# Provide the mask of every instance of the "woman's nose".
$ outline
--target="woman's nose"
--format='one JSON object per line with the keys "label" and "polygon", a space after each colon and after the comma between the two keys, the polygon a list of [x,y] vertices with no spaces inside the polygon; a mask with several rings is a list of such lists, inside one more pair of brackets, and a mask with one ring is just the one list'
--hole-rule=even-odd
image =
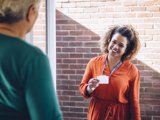
{"label": "woman's nose", "polygon": [[118,49],[118,45],[116,43],[114,46],[115,49]]}

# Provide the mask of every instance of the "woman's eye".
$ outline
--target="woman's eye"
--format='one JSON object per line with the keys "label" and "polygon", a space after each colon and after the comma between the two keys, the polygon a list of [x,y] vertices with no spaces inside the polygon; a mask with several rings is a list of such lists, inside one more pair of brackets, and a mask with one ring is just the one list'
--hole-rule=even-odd
{"label": "woman's eye", "polygon": [[125,47],[122,45],[120,45],[120,47]]}
{"label": "woman's eye", "polygon": [[116,43],[116,41],[111,41],[114,43]]}

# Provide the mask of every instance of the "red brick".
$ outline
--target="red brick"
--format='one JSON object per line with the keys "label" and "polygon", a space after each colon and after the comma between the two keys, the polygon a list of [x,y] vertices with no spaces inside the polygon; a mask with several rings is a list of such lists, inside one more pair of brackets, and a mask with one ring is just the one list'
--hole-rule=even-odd
{"label": "red brick", "polygon": [[42,47],[46,47],[46,44],[44,43],[34,43],[34,46]]}
{"label": "red brick", "polygon": [[105,12],[103,13],[110,12],[114,12],[114,7],[107,7],[103,8],[99,8],[99,12]]}
{"label": "red brick", "polygon": [[146,98],[144,99],[149,98],[153,98],[153,94],[151,93],[152,94],[146,93],[145,94],[143,90],[142,90],[144,94],[141,93],[140,96],[140,98]]}
{"label": "red brick", "polygon": [[158,12],[157,14],[155,11],[154,16],[155,17],[160,17],[160,13]]}
{"label": "red brick", "polygon": [[74,90],[72,91],[77,90],[78,91],[79,90],[79,86],[74,86],[76,85],[73,86],[69,85],[69,90]]}
{"label": "red brick", "polygon": [[[69,112],[64,112],[63,115],[63,117],[68,117],[66,118],[72,117],[70,118],[74,117],[77,117],[77,113],[73,112],[75,113]],[[72,105],[66,103],[63,105],[68,106],[76,106],[74,105],[70,104]]]}
{"label": "red brick", "polygon": [[70,35],[83,35],[83,31],[70,31]]}
{"label": "red brick", "polygon": [[131,11],[146,11],[146,7],[139,7],[135,6],[137,7],[131,7]]}
{"label": "red brick", "polygon": [[[83,7],[81,8],[86,7],[90,7],[90,4],[92,3],[88,2],[76,2],[76,7]],[[80,1],[82,0],[78,0]]]}
{"label": "red brick", "polygon": [[146,35],[159,35],[160,33],[160,31],[158,30],[154,30],[156,29],[152,30],[146,30]]}
{"label": "red brick", "polygon": [[130,8],[128,7],[115,7],[114,10],[116,12],[129,12]]}
{"label": "red brick", "polygon": [[90,48],[76,48],[76,52],[90,52]]}
{"label": "red brick", "polygon": [[121,18],[121,14],[119,13],[108,13],[106,14],[107,16],[105,17],[110,18]]}
{"label": "red brick", "polygon": [[80,63],[84,63],[87,64],[88,63],[90,59],[80,59],[76,62]]}
{"label": "red brick", "polygon": [[33,35],[36,36],[45,36],[46,34],[46,32],[44,31],[33,31]]}
{"label": "red brick", "polygon": [[105,19],[98,19],[98,24],[110,24],[114,22],[115,21],[111,18],[107,19],[109,18]]}
{"label": "red brick", "polygon": [[137,29],[137,31],[139,34],[140,35],[145,35],[145,30]]}
{"label": "red brick", "polygon": [[73,42],[69,43],[69,46],[74,46],[72,47],[78,46],[82,46],[82,42]]}
{"label": "red brick", "polygon": [[145,104],[152,105],[159,105],[160,104],[160,100],[145,100]]}
{"label": "red brick", "polygon": [[158,6],[150,6],[152,7],[147,7],[147,11],[160,11],[160,7]]}
{"label": "red brick", "polygon": [[152,110],[152,105],[148,105],[142,104],[140,106],[140,110]]}
{"label": "red brick", "polygon": [[63,63],[73,63],[71,64],[76,63],[76,59],[63,59]]}
{"label": "red brick", "polygon": [[122,2],[118,2],[112,1],[114,2],[106,2],[106,6],[121,6],[122,4]]}
{"label": "red brick", "polygon": [[[138,69],[139,70],[144,70],[144,65],[136,65],[136,66]],[[148,72],[144,71],[146,72],[142,71],[140,72],[142,76],[146,74]]]}
{"label": "red brick", "polygon": [[56,41],[61,41],[62,39],[62,37],[60,36],[56,36]]}
{"label": "red brick", "polygon": [[70,80],[62,80],[62,84],[65,85],[75,85],[76,83],[76,81]]}
{"label": "red brick", "polygon": [[84,8],[84,13],[97,13],[98,12],[98,8]]}
{"label": "red brick", "polygon": [[70,65],[70,69],[83,69],[83,66],[81,65]]}
{"label": "red brick", "polygon": [[153,47],[154,50],[154,47],[159,47],[160,46],[160,42],[146,42],[146,47]]}
{"label": "red brick", "polygon": [[140,76],[152,76],[152,72],[150,71],[144,71],[144,67],[142,72],[141,70],[140,72]]}
{"label": "red brick", "polygon": [[84,11],[84,9],[82,8],[69,8],[69,12],[72,13],[83,13]]}
{"label": "red brick", "polygon": [[[104,2],[91,2],[90,5],[92,7],[100,7],[105,6]],[[105,2],[106,2],[106,1],[105,0]]]}
{"label": "red brick", "polygon": [[85,42],[84,45],[84,47],[97,47],[98,45],[98,43],[96,42]]}
{"label": "red brick", "polygon": [[106,16],[106,14],[102,13],[97,13],[95,14],[91,14],[91,18],[97,19],[96,18],[98,19],[99,18],[105,18]]}
{"label": "red brick", "polygon": [[65,112],[63,111],[69,111],[69,107],[60,107],[61,111]]}
{"label": "red brick", "polygon": [[[141,120],[152,120],[152,117],[148,116],[141,116]],[[141,113],[141,115],[142,115],[142,114]]]}
{"label": "red brick", "polygon": [[147,19],[146,17],[145,22],[146,23],[160,23],[160,18],[151,18]]}
{"label": "red brick", "polygon": [[93,58],[99,55],[95,54],[84,54],[84,58]]}
{"label": "red brick", "polygon": [[62,25],[62,30],[75,30],[75,25]]}
{"label": "red brick", "polygon": [[159,93],[157,94],[153,94],[153,99],[160,99],[160,94]]}
{"label": "red brick", "polygon": [[[72,101],[73,102],[63,102],[63,106],[76,106],[76,103]],[[74,114],[75,114],[75,113],[74,112]],[[63,113],[63,115],[64,115],[64,114]]]}
{"label": "red brick", "polygon": [[[58,85],[56,86],[57,90],[68,90],[68,86],[66,85]],[[59,96],[59,100],[64,100],[64,99],[68,101],[69,101],[69,97],[61,96]]]}
{"label": "red brick", "polygon": [[76,105],[80,107],[89,107],[89,103],[83,103],[85,102],[80,103],[82,102],[77,102],[77,104]]}
{"label": "red brick", "polygon": [[153,85],[153,87],[160,87],[160,80],[158,84],[158,82],[154,82]]}
{"label": "red brick", "polygon": [[136,17],[136,13],[122,13],[122,18],[135,18]]}
{"label": "red brick", "polygon": [[137,4],[137,2],[135,1],[124,1],[123,4],[125,6],[136,6]]}
{"label": "red brick", "polygon": [[77,113],[77,117],[86,118],[87,117],[87,113]]}
{"label": "red brick", "polygon": [[66,37],[68,36],[64,37],[63,36],[63,41],[76,41],[76,37],[70,37],[72,36]]}
{"label": "red brick", "polygon": [[68,42],[56,42],[56,46],[59,47],[67,47],[68,46]]}
{"label": "red brick", "polygon": [[100,48],[91,48],[91,52],[94,53],[100,53],[101,52]]}
{"label": "red brick", "polygon": [[68,75],[57,75],[57,79],[68,79]]}
{"label": "red brick", "polygon": [[82,77],[84,76],[80,75],[70,75],[70,79],[73,80],[73,79],[78,80],[82,80]]}
{"label": "red brick", "polygon": [[153,24],[137,24],[137,29],[152,29],[153,28]]}
{"label": "red brick", "polygon": [[160,60],[155,60],[155,65],[160,65]]}
{"label": "red brick", "polygon": [[73,53],[75,54],[70,54],[70,58],[83,58],[83,54],[77,54]]}
{"label": "red brick", "polygon": [[88,20],[86,20],[85,19],[84,24],[97,24],[98,22],[98,20],[96,19],[92,19]]}
{"label": "red brick", "polygon": [[90,17],[90,14],[84,14],[80,13],[82,14],[77,14],[77,19],[90,19],[91,15]]}
{"label": "red brick", "polygon": [[145,81],[148,82],[160,82],[160,77],[145,77]]}
{"label": "red brick", "polygon": [[75,107],[77,108],[70,108],[71,113],[72,112],[76,112],[74,111],[79,112],[83,112],[83,108],[79,108]]}
{"label": "red brick", "polygon": [[61,26],[60,25],[56,25],[56,30],[61,30]]}
{"label": "red brick", "polygon": [[137,13],[137,17],[153,17],[153,13]]}
{"label": "red brick", "polygon": [[61,48],[56,48],[56,52],[61,52]]}
{"label": "red brick", "polygon": [[140,2],[140,0],[137,4],[140,6],[153,6],[155,4],[154,1],[146,1]]}
{"label": "red brick", "polygon": [[[151,65],[153,66],[146,66],[146,70],[151,70],[160,71],[160,67],[156,65]],[[146,57],[149,59],[151,57]],[[155,56],[155,58],[159,58],[157,57]]]}
{"label": "red brick", "polygon": [[57,64],[57,69],[69,69],[69,65],[63,64]]}
{"label": "red brick", "polygon": [[142,53],[152,53],[153,52],[152,48],[142,47],[139,52]]}
{"label": "red brick", "polygon": [[86,70],[76,70],[76,74],[82,74],[83,75],[85,71]]}
{"label": "red brick", "polygon": [[132,19],[130,19],[129,22],[134,23],[144,23],[145,21],[145,19],[139,18],[135,18],[137,19],[134,18]]}
{"label": "red brick", "polygon": [[[77,94],[76,93],[75,91],[62,91],[62,95],[69,95],[73,96]],[[73,101],[73,103],[74,103],[74,102]]]}
{"label": "red brick", "polygon": [[62,74],[75,74],[75,70],[62,70]]}
{"label": "red brick", "polygon": [[75,48],[62,48],[62,52],[75,52]]}
{"label": "red brick", "polygon": [[68,31],[56,31],[56,35],[61,36],[68,35]]}
{"label": "red brick", "polygon": [[75,8],[75,3],[62,3],[62,8]]}
{"label": "red brick", "polygon": [[69,96],[58,96],[58,100],[63,101],[69,101]]}
{"label": "red brick", "polygon": [[155,106],[154,104],[153,109],[154,110],[159,110],[160,112],[160,105],[156,106],[158,105]]}
{"label": "red brick", "polygon": [[68,20],[56,20],[56,24],[68,24],[69,23]]}
{"label": "red brick", "polygon": [[91,27],[89,25],[87,28],[87,26],[80,25],[76,25],[76,30],[88,30],[88,27]]}
{"label": "red brick", "polygon": [[[82,97],[70,97],[70,101],[83,101],[84,98]],[[83,110],[83,109],[82,108],[82,110]]]}
{"label": "red brick", "polygon": [[56,74],[61,74],[62,73],[61,70],[57,69],[56,72]]}
{"label": "red brick", "polygon": [[[144,41],[142,40],[147,41],[152,41],[154,37],[154,35],[152,38],[152,35],[139,35],[139,37],[140,41]],[[138,25],[137,26],[138,28]]]}
{"label": "red brick", "polygon": [[160,77],[160,73],[158,72],[153,72],[153,75],[151,76],[156,77]]}
{"label": "red brick", "polygon": [[153,93],[151,94],[156,93],[160,93],[160,89],[158,88],[145,88],[145,92],[148,93]]}
{"label": "red brick", "polygon": [[160,111],[146,111],[146,115],[149,115],[156,116],[160,115]]}
{"label": "red brick", "polygon": [[154,117],[153,116],[153,120],[160,120],[160,117],[156,117],[158,116]]}
{"label": "red brick", "polygon": [[76,15],[74,14],[69,14],[65,13],[67,14],[62,14],[61,17],[62,20],[67,20],[76,19]]}
{"label": "red brick", "polygon": [[89,31],[84,31],[84,35],[95,35],[97,34],[92,31],[87,30]]}
{"label": "red brick", "polygon": [[62,59],[56,59],[56,63],[62,63]]}
{"label": "red brick", "polygon": [[77,41],[90,41],[91,39],[91,37],[89,36],[78,36],[77,39]]}

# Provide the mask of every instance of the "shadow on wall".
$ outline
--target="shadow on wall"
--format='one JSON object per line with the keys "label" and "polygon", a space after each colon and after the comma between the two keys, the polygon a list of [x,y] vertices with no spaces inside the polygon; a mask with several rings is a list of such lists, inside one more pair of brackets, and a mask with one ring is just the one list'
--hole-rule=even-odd
{"label": "shadow on wall", "polygon": [[[86,66],[90,59],[97,56],[102,55],[99,46],[99,42],[100,36],[95,33],[89,29],[90,21],[85,20],[80,22],[73,20],[75,16],[73,14],[72,18],[69,17],[57,10],[56,11],[56,27],[57,57],[57,90],[60,104],[62,112],[63,112],[64,120],[87,120],[87,113],[90,100],[83,98],[79,91],[79,85],[82,79]],[[160,117],[155,117],[160,115],[160,88],[159,90],[160,84],[160,73],[155,70],[155,68],[151,68],[149,63],[148,65],[141,61],[135,59],[131,62],[136,65],[140,72],[141,77],[140,80],[140,104],[141,114],[142,120],[151,120],[152,117],[156,120],[160,119]]]}

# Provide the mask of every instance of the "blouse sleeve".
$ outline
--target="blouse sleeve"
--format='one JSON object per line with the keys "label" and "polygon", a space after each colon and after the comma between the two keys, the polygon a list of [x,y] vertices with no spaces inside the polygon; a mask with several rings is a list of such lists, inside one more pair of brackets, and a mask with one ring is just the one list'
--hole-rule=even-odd
{"label": "blouse sleeve", "polygon": [[140,115],[139,100],[139,87],[140,89],[139,81],[140,77],[139,70],[137,74],[134,78],[133,78],[130,84],[130,106],[131,116],[132,120],[141,120]]}
{"label": "blouse sleeve", "polygon": [[45,56],[38,56],[31,60],[30,62],[26,67],[24,72],[25,76],[24,90],[26,103],[30,116],[31,120],[63,120],[62,115],[60,110],[56,92],[55,91],[52,77],[50,67],[48,58]]}
{"label": "blouse sleeve", "polygon": [[94,91],[90,94],[87,93],[86,89],[88,85],[88,81],[93,77],[92,72],[92,68],[93,60],[90,60],[90,61],[87,66],[83,77],[82,81],[79,86],[79,90],[84,98],[88,98],[93,97],[94,93]]}

